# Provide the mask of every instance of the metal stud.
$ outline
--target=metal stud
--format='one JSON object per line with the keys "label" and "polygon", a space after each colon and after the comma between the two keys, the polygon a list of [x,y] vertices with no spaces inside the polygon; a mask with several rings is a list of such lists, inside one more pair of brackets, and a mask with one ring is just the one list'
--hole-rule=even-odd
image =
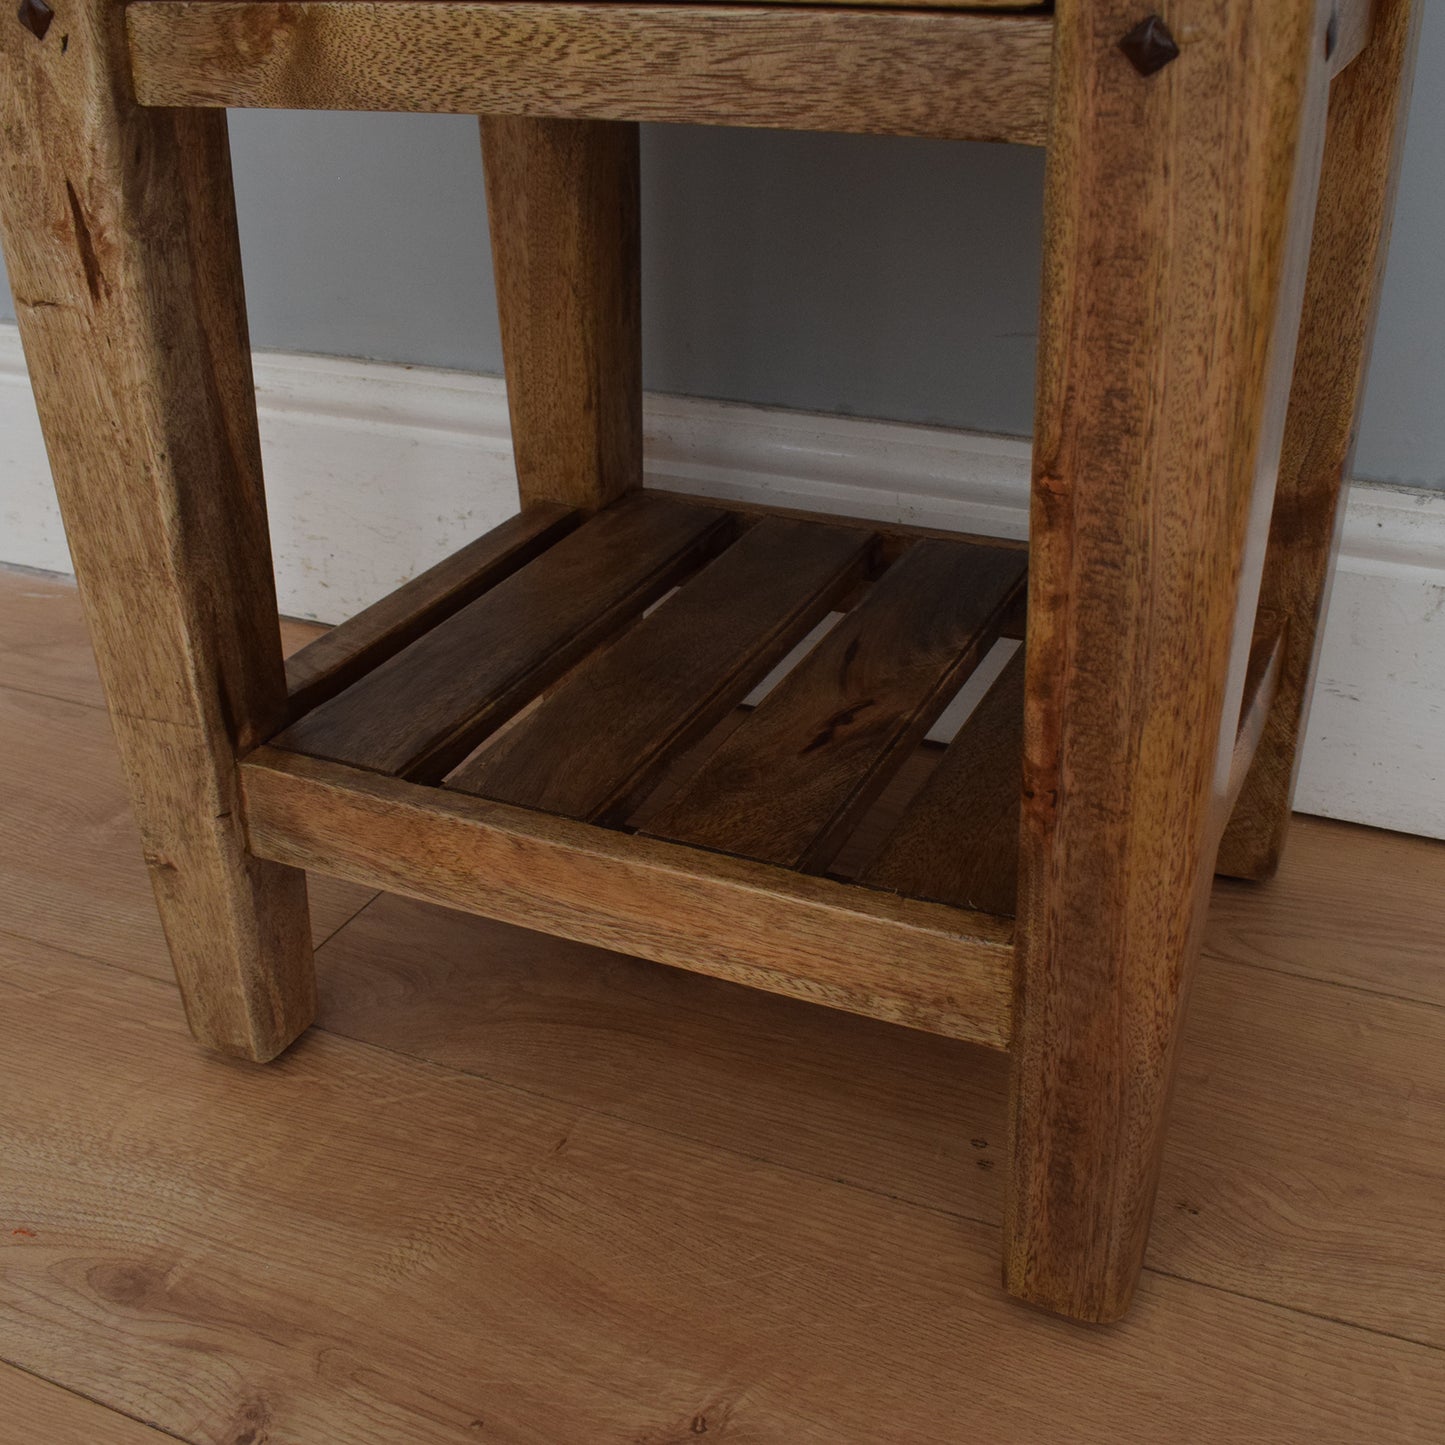
{"label": "metal stud", "polygon": [[43,41],[54,19],[54,12],[44,0],[21,0],[17,13],[18,20],[39,39]]}
{"label": "metal stud", "polygon": [[1158,15],[1148,17],[1133,28],[1119,43],[1119,47],[1142,76],[1151,76],[1180,56],[1180,49],[1165,21]]}

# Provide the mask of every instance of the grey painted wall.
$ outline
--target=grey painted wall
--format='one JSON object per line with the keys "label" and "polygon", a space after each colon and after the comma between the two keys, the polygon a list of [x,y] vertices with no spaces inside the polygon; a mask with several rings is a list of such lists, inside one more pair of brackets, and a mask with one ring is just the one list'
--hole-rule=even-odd
{"label": "grey painted wall", "polygon": [[[1014,148],[907,140],[654,127],[644,131],[645,343],[647,385],[658,390],[1019,434],[1030,431],[1039,262],[1042,154]],[[469,118],[245,112],[231,118],[253,340],[258,347],[379,358],[492,372],[501,370],[476,128]],[[1358,476],[1445,489],[1445,285],[1439,265],[1445,233],[1445,85],[1445,5],[1428,6],[1395,232],[1355,469]],[[8,288],[0,299],[0,315],[10,318]]]}

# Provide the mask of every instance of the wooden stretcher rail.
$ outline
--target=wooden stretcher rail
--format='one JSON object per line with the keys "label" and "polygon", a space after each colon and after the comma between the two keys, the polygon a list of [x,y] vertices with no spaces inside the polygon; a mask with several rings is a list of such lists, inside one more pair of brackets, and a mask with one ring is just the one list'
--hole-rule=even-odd
{"label": "wooden stretcher rail", "polygon": [[1043,144],[1046,136],[1053,35],[1053,17],[1040,13],[845,9],[765,5],[489,3],[467,0],[139,0],[126,8],[135,95],[143,105],[445,112],[673,122],[905,135]]}
{"label": "wooden stretcher rail", "polygon": [[1001,920],[538,813],[264,747],[245,760],[240,768],[249,847],[258,856],[764,989],[995,1048],[1007,1048],[1010,1030],[1013,952],[1011,925]]}

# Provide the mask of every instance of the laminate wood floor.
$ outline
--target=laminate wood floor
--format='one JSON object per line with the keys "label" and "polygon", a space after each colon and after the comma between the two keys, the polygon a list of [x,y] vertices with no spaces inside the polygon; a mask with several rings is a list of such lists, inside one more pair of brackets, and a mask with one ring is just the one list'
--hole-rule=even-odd
{"label": "laminate wood floor", "polygon": [[1300,818],[1281,878],[1263,887],[1220,883],[1182,1066],[1149,1265],[1133,1314],[1112,1329],[1074,1327],[1008,1302],[998,1287],[1006,1062],[998,1055],[329,881],[312,880],[323,999],[320,1024],[275,1065],[255,1068],[205,1054],[185,1033],[72,587],[60,580],[0,571],[0,1441],[7,1445],[184,1441],[221,1445],[423,1445],[457,1442],[908,1445],[912,1442],[1440,1442],[1445,1422],[1445,845]]}

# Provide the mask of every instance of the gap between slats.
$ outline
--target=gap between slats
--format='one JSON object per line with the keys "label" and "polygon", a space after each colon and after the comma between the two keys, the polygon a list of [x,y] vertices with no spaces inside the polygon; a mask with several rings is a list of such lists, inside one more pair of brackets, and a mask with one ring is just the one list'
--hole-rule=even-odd
{"label": "gap between slats", "polygon": [[584,660],[535,708],[448,778],[448,786],[489,798],[584,820],[619,821],[645,795],[662,766],[726,715],[858,578],[877,542],[866,532],[766,517],[609,647]]}
{"label": "gap between slats", "polygon": [[962,543],[920,541],[907,551],[850,613],[729,736],[664,806],[649,815],[644,830],[652,835],[796,869],[821,871],[993,642],[1023,580],[1026,562],[1023,554]]}
{"label": "gap between slats", "polygon": [[459,763],[488,734],[724,544],[736,525],[724,510],[651,497],[639,491],[608,508],[338,694],[291,725],[274,740],[281,748],[415,781],[435,782]]}

